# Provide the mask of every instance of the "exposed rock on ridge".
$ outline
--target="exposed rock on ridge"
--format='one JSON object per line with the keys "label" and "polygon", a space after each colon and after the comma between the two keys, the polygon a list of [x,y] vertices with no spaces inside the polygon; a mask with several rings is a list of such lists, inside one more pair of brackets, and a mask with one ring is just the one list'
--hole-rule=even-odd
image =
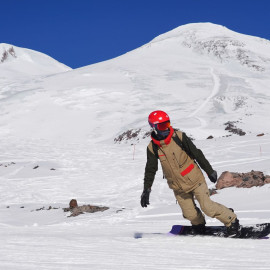
{"label": "exposed rock on ridge", "polygon": [[14,49],[13,46],[11,47],[7,50],[4,49],[3,53],[2,54],[1,60],[0,62],[2,63],[6,61],[10,56],[14,58],[15,58],[17,57]]}

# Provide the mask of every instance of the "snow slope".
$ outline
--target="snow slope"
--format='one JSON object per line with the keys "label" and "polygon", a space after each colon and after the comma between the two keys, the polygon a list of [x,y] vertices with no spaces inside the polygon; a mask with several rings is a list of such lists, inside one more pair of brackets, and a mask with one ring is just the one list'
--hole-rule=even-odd
{"label": "snow slope", "polygon": [[[162,172],[158,171],[150,199],[151,205],[146,209],[141,208],[139,202],[143,185],[142,181],[146,159],[146,147],[150,138],[114,145],[113,138],[129,129],[140,129],[140,139],[148,131],[147,116],[154,109],[164,109],[170,114],[173,126],[180,128],[196,139],[195,143],[204,153],[219,174],[226,170],[242,172],[258,169],[270,175],[269,162],[270,157],[269,116],[269,41],[236,33],[217,25],[207,23],[182,26],[160,36],[140,48],[112,60],[74,70],[56,68],[52,75],[46,72],[33,73],[28,70],[27,80],[23,80],[19,70],[0,75],[0,127],[0,183],[0,264],[3,269],[194,269],[269,269],[269,240],[250,240],[180,237],[154,237],[134,239],[134,232],[168,232],[173,224],[189,224],[184,219],[172,193],[162,176]],[[270,222],[269,184],[259,188],[245,189],[231,188],[222,190],[212,199],[235,209],[241,224]],[[61,208],[66,207],[74,197],[80,205],[87,204],[110,206],[109,211],[70,218]],[[236,125],[248,132],[246,136],[223,137],[229,134],[224,125],[228,121],[237,121]],[[0,69],[17,62],[11,57],[0,65]],[[221,224],[216,220],[207,218],[207,225]],[[53,66],[55,62],[48,59],[41,66]],[[255,136],[262,131],[266,135],[261,137]],[[205,140],[209,135],[213,135],[215,139]],[[209,187],[215,186],[208,180]]]}
{"label": "snow slope", "polygon": [[0,43],[0,66],[1,78],[12,79],[17,78],[15,79],[37,75],[46,75],[58,73],[67,71],[72,69],[57,61],[45,54],[39,52],[24,48],[19,47],[4,43]]}
{"label": "snow slope", "polygon": [[[29,137],[59,139],[79,138],[84,140],[88,138],[101,140],[112,139],[128,129],[137,129],[141,128],[144,132],[148,130],[146,119],[150,111],[158,108],[169,112],[174,125],[181,128],[197,139],[206,138],[210,135],[217,136],[227,135],[224,124],[229,121],[234,121],[246,132],[256,133],[269,132],[270,126],[264,124],[268,121],[269,99],[268,84],[269,86],[270,48],[269,41],[255,37],[242,35],[231,31],[223,27],[207,23],[205,24],[192,24],[180,27],[155,39],[144,46],[115,59],[97,64],[43,78],[26,84],[20,84],[20,94],[16,98],[20,105],[18,110],[13,109],[18,107],[15,102],[3,104],[2,109],[5,113],[10,113],[9,118],[1,118],[0,122],[4,123],[11,119],[6,131],[10,133]],[[9,93],[13,93],[17,86],[9,85]],[[105,134],[102,127],[110,131]],[[26,102],[20,102],[22,98]]]}

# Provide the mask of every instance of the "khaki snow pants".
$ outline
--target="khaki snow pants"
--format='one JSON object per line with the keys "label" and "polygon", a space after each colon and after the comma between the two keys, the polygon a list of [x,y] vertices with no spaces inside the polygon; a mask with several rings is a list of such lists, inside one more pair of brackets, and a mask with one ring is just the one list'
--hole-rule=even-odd
{"label": "khaki snow pants", "polygon": [[[236,214],[226,207],[222,205],[211,200],[208,188],[206,183],[200,183],[198,187],[188,193],[186,193],[180,190],[174,190],[175,196],[182,210],[183,217],[191,221],[191,224],[194,225],[205,224],[205,220],[204,216],[201,211],[202,210],[207,216],[218,219],[220,221],[226,226],[230,226],[232,222],[237,218]],[[194,198],[199,202],[201,210],[196,206]]]}

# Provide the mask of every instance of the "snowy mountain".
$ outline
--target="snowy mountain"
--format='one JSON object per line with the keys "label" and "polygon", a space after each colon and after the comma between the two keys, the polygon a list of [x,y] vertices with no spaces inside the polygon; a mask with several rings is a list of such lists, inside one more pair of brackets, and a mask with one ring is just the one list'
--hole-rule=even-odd
{"label": "snowy mountain", "polygon": [[[173,125],[185,130],[195,138],[206,138],[210,135],[219,137],[228,135],[225,123],[232,122],[246,133],[268,133],[270,129],[269,125],[265,125],[268,116],[265,112],[269,110],[269,100],[270,42],[266,40],[233,32],[224,27],[208,23],[201,23],[182,26],[160,36],[140,48],[114,59],[97,64],[43,78],[27,84],[20,83],[20,94],[25,96],[25,102],[20,102],[20,110],[16,111],[11,108],[15,103],[6,109],[15,120],[9,122],[9,132],[22,136],[28,136],[72,139],[78,136],[95,140],[113,139],[129,129],[141,130],[141,138],[149,129],[146,119],[149,112],[158,108],[167,111],[171,116]],[[9,92],[17,92],[18,85],[11,87],[14,83],[13,76],[9,76],[12,82],[9,86]],[[35,89],[29,93],[29,88]]]}
{"label": "snowy mountain", "polygon": [[[187,224],[160,170],[157,173],[150,197],[150,206],[143,210],[139,203],[143,185],[143,177],[146,159],[146,147],[149,141],[147,117],[150,112],[157,109],[165,110],[170,116],[172,124],[196,139],[194,143],[201,149],[219,175],[224,171],[243,172],[258,170],[270,175],[269,163],[270,155],[269,123],[270,43],[266,40],[237,33],[221,26],[208,23],[200,23],[181,26],[154,39],[140,48],[111,60],[73,70],[40,53],[6,44],[0,44],[0,194],[0,264],[3,269],[176,269],[269,269],[269,240],[257,240],[221,239],[206,237],[168,237],[156,236],[134,240],[134,232],[168,232],[173,224]],[[226,188],[213,195],[214,200],[234,209],[242,224],[270,222],[269,195],[270,184],[249,189]],[[77,199],[79,205],[88,204],[107,206],[111,209],[100,213],[82,215],[72,218],[62,210],[72,199]],[[114,139],[136,134],[136,137],[123,143],[114,143]],[[219,221],[206,217],[207,225],[220,225]],[[242,131],[242,136],[229,132],[228,128]],[[210,188],[214,186],[205,175]],[[205,140],[210,135],[214,136],[213,140]],[[266,135],[258,137],[258,132]]]}
{"label": "snowy mountain", "polygon": [[18,79],[18,77],[24,78],[29,76],[46,75],[58,73],[67,71],[72,69],[65,65],[42,53],[28,49],[18,47],[8,44],[0,43],[0,66],[1,78],[6,78],[11,80],[15,78]]}

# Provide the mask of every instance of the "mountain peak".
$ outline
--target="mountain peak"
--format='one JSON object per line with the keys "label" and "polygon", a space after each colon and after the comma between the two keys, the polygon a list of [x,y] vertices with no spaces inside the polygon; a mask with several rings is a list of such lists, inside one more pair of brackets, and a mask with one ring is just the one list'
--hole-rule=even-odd
{"label": "mountain peak", "polygon": [[189,48],[189,49],[198,54],[207,55],[221,62],[235,61],[248,68],[257,71],[265,71],[266,69],[270,69],[269,65],[270,61],[270,42],[264,39],[235,32],[223,26],[211,23],[193,23],[181,26],[180,26],[153,39],[147,46],[165,42],[168,46]]}
{"label": "mountain peak", "polygon": [[208,22],[206,23],[192,23],[180,26],[166,33],[160,35],[153,39],[152,42],[156,42],[164,40],[170,38],[177,38],[191,34],[195,34],[195,33],[200,37],[209,37],[218,36],[231,35],[237,32],[234,32],[230,30],[224,26],[215,24]]}

